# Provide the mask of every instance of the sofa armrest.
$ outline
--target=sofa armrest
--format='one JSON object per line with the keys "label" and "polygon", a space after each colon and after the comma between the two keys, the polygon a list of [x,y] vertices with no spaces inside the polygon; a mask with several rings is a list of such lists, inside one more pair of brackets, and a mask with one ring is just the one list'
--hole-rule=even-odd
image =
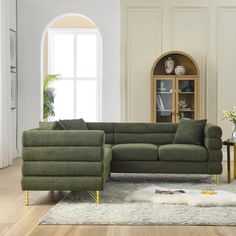
{"label": "sofa armrest", "polygon": [[209,138],[217,138],[221,139],[222,134],[222,130],[219,126],[209,123],[207,123],[204,129],[204,135]]}
{"label": "sofa armrest", "polygon": [[209,123],[207,123],[204,130],[204,146],[207,148],[208,152],[208,161],[211,162],[221,162],[222,160],[222,150],[221,152],[222,146],[222,142],[221,138],[222,134],[222,130],[219,126]]}
{"label": "sofa armrest", "polygon": [[221,141],[222,132],[221,128],[219,126],[209,123],[207,123],[204,129],[204,146],[209,150],[221,150],[222,146],[222,139]]}
{"label": "sofa armrest", "polygon": [[103,146],[105,142],[105,135],[104,131],[94,130],[29,130],[23,132],[22,141],[23,148],[24,147],[47,147],[54,146],[52,147],[61,146]]}

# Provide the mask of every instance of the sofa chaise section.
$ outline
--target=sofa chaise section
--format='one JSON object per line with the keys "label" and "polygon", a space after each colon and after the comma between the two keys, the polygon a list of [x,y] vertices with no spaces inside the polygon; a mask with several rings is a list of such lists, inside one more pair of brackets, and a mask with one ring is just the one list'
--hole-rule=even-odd
{"label": "sofa chaise section", "polygon": [[24,132],[22,140],[23,147],[22,156],[23,160],[22,169],[22,189],[26,191],[33,190],[46,190],[50,191],[59,190],[82,191],[99,191],[103,190],[104,184],[109,175],[111,156],[111,149],[104,144],[105,140],[105,135],[103,131],[99,131],[88,130],[84,131],[74,130],[30,130]]}

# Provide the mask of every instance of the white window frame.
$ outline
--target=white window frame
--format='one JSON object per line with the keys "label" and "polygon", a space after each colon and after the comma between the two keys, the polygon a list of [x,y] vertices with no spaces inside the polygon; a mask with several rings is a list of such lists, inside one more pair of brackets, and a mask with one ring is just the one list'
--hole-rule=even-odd
{"label": "white window frame", "polygon": [[[51,57],[53,54],[53,48],[52,46],[53,42],[52,38],[54,33],[60,34],[72,34],[74,38],[75,53],[74,54],[74,77],[60,77],[60,80],[72,80],[74,83],[74,109],[73,118],[76,118],[77,109],[76,98],[76,92],[77,88],[76,83],[79,80],[92,80],[96,81],[96,93],[97,91],[96,98],[96,121],[100,121],[101,119],[101,58],[101,37],[100,33],[98,29],[90,28],[50,28],[48,31],[48,72],[49,74],[53,72],[53,60]],[[78,35],[79,34],[94,34],[96,35],[97,43],[96,42],[97,48],[97,54],[96,63],[97,73],[95,78],[91,77],[77,77],[77,70],[76,65],[77,59],[76,54],[77,48],[76,35]]]}

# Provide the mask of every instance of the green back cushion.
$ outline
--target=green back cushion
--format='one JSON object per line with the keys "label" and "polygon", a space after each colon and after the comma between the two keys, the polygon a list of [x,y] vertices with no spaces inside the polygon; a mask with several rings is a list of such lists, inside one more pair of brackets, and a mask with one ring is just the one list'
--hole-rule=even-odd
{"label": "green back cushion", "polygon": [[84,120],[82,119],[71,119],[69,120],[59,120],[59,121],[62,125],[65,128],[63,129],[72,130],[88,130],[88,128]]}
{"label": "green back cushion", "polygon": [[207,120],[191,120],[181,119],[179,123],[178,128],[173,141],[174,144],[189,144],[202,145],[204,140],[204,130]]}
{"label": "green back cushion", "polygon": [[103,130],[105,133],[105,143],[108,144],[113,144],[114,142],[114,123],[106,122],[86,122],[87,126],[89,130]]}
{"label": "green back cushion", "polygon": [[39,129],[42,130],[62,130],[64,129],[62,125],[61,126],[60,122],[56,121],[51,121],[53,122],[39,122]]}
{"label": "green back cushion", "polygon": [[173,141],[178,124],[166,123],[115,123],[114,126],[114,144],[131,143],[147,143],[160,145],[165,144],[169,144]]}

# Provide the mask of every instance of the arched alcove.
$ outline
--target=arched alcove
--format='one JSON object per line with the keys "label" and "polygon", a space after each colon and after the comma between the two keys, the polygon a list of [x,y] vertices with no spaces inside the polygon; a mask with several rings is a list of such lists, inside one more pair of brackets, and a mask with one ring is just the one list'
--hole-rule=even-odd
{"label": "arched alcove", "polygon": [[[186,68],[186,72],[185,75],[199,75],[199,69],[197,64],[195,60],[188,54],[184,52],[178,51],[171,51],[173,52],[168,52],[160,56],[156,61],[153,66],[153,75],[166,75],[165,68],[165,61],[170,57],[174,60],[175,64],[175,67],[179,66],[183,66]],[[174,74],[174,71],[171,73]]]}
{"label": "arched alcove", "polygon": [[[48,24],[43,33],[41,44],[41,67],[42,89],[43,87],[43,82],[48,74],[60,74],[60,79],[55,84],[55,94],[56,94],[55,101],[55,119],[62,119],[66,118],[70,119],[83,117],[88,121],[96,121],[100,120],[101,112],[101,84],[102,52],[102,43],[101,34],[94,21],[85,16],[77,14],[64,14],[55,18]],[[93,91],[90,97],[84,98],[84,102],[81,101],[81,94],[84,89],[80,89],[80,93],[76,93],[80,88],[78,84],[82,84],[82,79],[84,83],[89,76],[79,74],[77,67],[79,67],[79,62],[81,63],[80,68],[84,68],[89,66],[82,62],[83,60],[77,56],[78,52],[78,36],[90,36],[94,34],[96,38],[94,41],[96,45],[96,49],[93,50],[96,54],[96,59],[93,57],[96,62],[92,61],[91,70],[95,69],[94,76],[89,77],[90,82],[87,81],[87,86],[90,86]],[[70,50],[70,45],[65,44],[65,58],[61,57],[62,59],[61,66],[53,66],[57,63],[51,59],[53,54],[56,59],[55,46],[52,50],[52,35],[56,34],[60,35],[62,32],[66,35],[72,35],[74,38],[73,52],[69,56],[66,52]],[[73,60],[71,68],[72,74],[68,76],[65,73],[60,71],[60,67],[63,71],[63,67],[68,61],[68,65],[70,60]],[[61,95],[59,100],[59,90],[65,90],[72,86],[73,86],[73,89],[65,95],[63,100],[62,95]],[[73,80],[73,85],[66,87],[62,83],[63,79],[65,83],[68,80]],[[42,95],[41,99],[42,103],[41,109],[43,117],[44,112],[43,95],[43,88],[42,91]],[[65,109],[66,112],[58,111],[58,106],[61,109]],[[96,85],[91,84],[92,79],[96,81]],[[70,101],[68,97],[73,93],[73,97]],[[88,117],[93,115],[97,117],[89,119]],[[80,103],[78,106],[79,101],[78,98],[80,95]],[[68,107],[74,110],[68,111]],[[56,84],[58,84],[61,83],[60,88]],[[92,102],[96,99],[96,104]],[[82,42],[86,42],[85,38]],[[95,99],[92,94],[97,97]],[[72,102],[74,104],[69,106]],[[49,120],[53,119],[51,116]],[[83,105],[86,103],[87,101],[87,105]],[[89,71],[89,68],[86,69]]]}

